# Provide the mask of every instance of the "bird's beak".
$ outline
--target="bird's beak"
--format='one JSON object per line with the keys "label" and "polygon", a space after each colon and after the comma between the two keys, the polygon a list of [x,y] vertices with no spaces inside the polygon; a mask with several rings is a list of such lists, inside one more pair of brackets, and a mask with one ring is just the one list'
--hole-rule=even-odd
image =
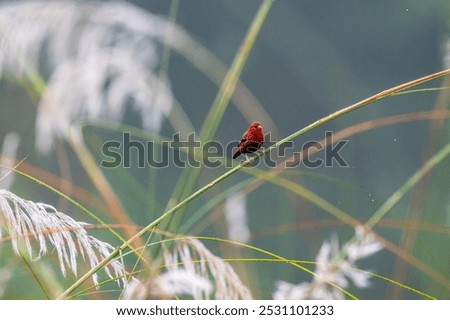
{"label": "bird's beak", "polygon": [[262,126],[260,125],[257,126],[258,129],[262,129]]}

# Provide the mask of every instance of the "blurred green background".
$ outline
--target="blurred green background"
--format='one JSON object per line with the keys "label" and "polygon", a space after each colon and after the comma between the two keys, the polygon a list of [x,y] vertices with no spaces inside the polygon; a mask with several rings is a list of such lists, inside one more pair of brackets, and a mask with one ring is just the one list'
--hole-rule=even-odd
{"label": "blurred green background", "polygon": [[[241,79],[265,109],[274,124],[263,124],[265,131],[272,133],[272,138],[278,140],[322,117],[383,90],[446,68],[444,56],[450,57],[450,49],[444,50],[449,38],[450,1],[316,1],[279,0],[275,2],[245,66]],[[303,185],[355,218],[363,222],[440,148],[449,142],[449,128],[447,124],[428,155],[430,129],[435,125],[429,121],[410,121],[369,130],[350,137],[341,154],[350,167],[331,166],[313,169],[302,166],[285,172],[283,176]],[[413,209],[418,205],[421,228],[410,254],[448,279],[445,285],[408,263],[401,264],[396,254],[386,249],[363,261],[360,267],[393,279],[441,299],[450,299],[450,271],[449,230],[450,224],[449,163],[447,158],[433,172],[425,187],[404,197],[374,230],[401,249],[404,244],[403,233],[407,230]],[[265,183],[247,196],[247,210],[250,229],[252,233],[251,244],[292,259],[314,260],[322,243],[336,233],[342,243],[353,235],[353,230],[306,200],[270,183]],[[222,1],[180,0],[175,21],[229,67],[261,2],[233,0]],[[144,226],[161,214],[181,172],[179,168],[168,167],[153,173],[133,166],[128,170],[107,171],[108,177],[134,222]],[[58,175],[57,163],[54,156],[37,154],[34,146],[36,102],[31,99],[22,85],[4,75],[0,89],[0,142],[9,131],[17,131],[21,137],[18,158]],[[446,90],[396,96],[368,106],[309,132],[294,141],[294,151],[299,151],[306,141],[323,139],[327,130],[335,132],[366,121],[396,115],[433,110],[439,99],[449,94]],[[219,88],[180,54],[172,53],[168,64],[168,76],[173,94],[198,131],[201,126]],[[310,276],[288,265],[265,263],[232,264],[258,298],[271,298],[276,279],[297,283],[310,280]],[[215,139],[223,143],[239,139],[250,121],[231,103],[225,114]],[[372,286],[364,290],[354,290],[361,299],[420,299],[419,295],[396,287],[380,279],[372,279]],[[227,237],[221,206],[216,206],[187,234]],[[22,197],[56,205],[61,204],[61,198],[23,178],[17,178],[12,190]],[[249,177],[246,172],[239,172],[188,205],[185,217],[192,215],[211,197]],[[97,159],[101,159],[99,148],[103,140],[118,139],[118,135],[92,126],[85,128],[85,135]],[[172,2],[165,0],[129,1],[144,10],[167,17]],[[73,153],[68,151],[74,182],[88,190],[93,189]],[[213,252],[222,257],[259,256],[242,248],[239,253],[228,247],[206,242]],[[130,175],[134,185],[156,185],[157,204],[145,200],[145,189],[137,192],[124,180],[123,175]],[[226,170],[220,169],[203,169],[198,186],[202,186]],[[83,213],[63,203],[64,211],[78,220],[91,222]],[[123,122],[140,127],[139,117],[130,110]],[[166,120],[161,131],[162,136],[172,136],[173,130]],[[27,271],[19,263],[16,278],[20,280],[27,277]],[[20,290],[8,287],[10,299],[21,296]],[[443,82],[440,78],[424,87],[438,87]],[[95,212],[107,220],[105,212]],[[28,296],[40,299],[38,292]],[[415,202],[422,195],[423,202]]]}

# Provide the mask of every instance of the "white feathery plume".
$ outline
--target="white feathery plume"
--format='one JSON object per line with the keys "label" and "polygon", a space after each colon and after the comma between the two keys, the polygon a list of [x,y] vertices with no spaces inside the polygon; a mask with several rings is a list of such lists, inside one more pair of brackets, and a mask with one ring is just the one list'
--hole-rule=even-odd
{"label": "white feathery plume", "polygon": [[10,189],[14,181],[14,172],[10,172],[12,171],[6,168],[12,168],[14,165],[18,147],[20,142],[20,138],[18,134],[14,132],[9,132],[4,138],[2,149],[1,148],[0,163],[5,167],[0,167],[0,188],[6,189]]}
{"label": "white feathery plume", "polygon": [[213,299],[252,299],[250,291],[241,281],[238,276],[230,265],[210,252],[199,240],[189,237],[176,239],[176,243],[170,251],[165,245],[163,248],[164,270],[156,277],[151,278],[142,282],[135,278],[132,278],[124,289],[123,299],[166,298],[173,298],[179,296],[189,296],[196,300]]}
{"label": "white feathery plume", "polygon": [[157,283],[159,288],[162,289],[165,296],[173,297],[181,295],[190,295],[197,300],[203,300],[208,298],[213,290],[213,286],[210,280],[194,272],[186,270],[187,269],[181,267],[164,273],[159,276]]}
{"label": "white feathery plume", "polygon": [[273,300],[299,300],[306,299],[310,290],[310,283],[305,282],[298,284],[293,284],[283,281],[276,281],[276,289],[273,295]]}
{"label": "white feathery plume", "polygon": [[187,270],[181,266],[164,272],[156,277],[156,279],[151,278],[142,282],[134,277],[130,279],[124,289],[121,299],[124,300],[140,300],[156,298],[172,298],[186,295],[191,297],[196,300],[204,300],[209,298],[213,288],[212,282],[208,279],[197,273]]}
{"label": "white feathery plume", "polygon": [[368,257],[374,254],[384,247],[377,241],[372,233],[366,233],[363,227],[358,227],[354,229],[356,234],[355,240],[350,242],[343,247],[343,251],[344,259],[340,258],[340,253],[338,239],[335,235],[329,242],[325,241],[321,247],[317,256],[316,261],[315,275],[311,282],[305,282],[298,284],[293,284],[283,281],[277,281],[276,285],[276,289],[273,295],[274,299],[344,299],[345,297],[341,290],[329,284],[332,283],[342,288],[346,288],[350,285],[348,279],[352,281],[355,286],[361,289],[369,287],[371,274],[358,270],[355,265],[357,261]]}
{"label": "white feathery plume", "polygon": [[51,149],[53,136],[67,138],[71,129],[78,121],[107,119],[117,121],[121,120],[127,106],[131,106],[141,114],[143,126],[148,131],[159,132],[164,117],[170,112],[174,98],[167,82],[157,75],[159,58],[157,52],[159,43],[165,42],[172,46],[177,46],[186,41],[188,35],[166,19],[154,15],[128,3],[120,1],[96,2],[54,1],[13,1],[2,3],[0,7],[0,74],[9,73],[19,78],[28,77],[37,70],[45,76],[46,83],[39,106],[36,123],[36,144],[38,149],[45,153]]}
{"label": "white feathery plume", "polygon": [[[36,260],[47,253],[49,244],[57,253],[61,271],[66,276],[66,266],[73,272],[77,276],[77,256],[81,255],[83,259],[88,261],[91,268],[96,265],[113,251],[114,247],[109,244],[89,235],[83,227],[86,223],[76,221],[69,216],[56,210],[53,206],[47,204],[25,200],[6,190],[0,189],[0,238],[4,229],[10,235],[13,248],[19,255],[18,239],[23,239],[30,259]],[[117,278],[125,283],[126,273],[124,266],[119,261],[115,260],[103,268],[109,278]],[[37,242],[39,251],[36,257],[34,254],[31,241],[34,237]],[[98,275],[94,273],[93,278],[94,283],[98,285]]]}
{"label": "white feathery plume", "polygon": [[225,205],[225,219],[227,223],[228,229],[228,234],[230,239],[239,242],[244,243],[248,243],[251,235],[248,225],[247,220],[246,197],[243,192],[237,192],[227,198]]}
{"label": "white feathery plume", "polygon": [[[227,263],[220,258],[211,253],[200,241],[194,238],[188,237],[189,238],[178,239],[171,253],[166,248],[164,251],[164,257],[166,272],[168,274],[163,277],[170,279],[170,282],[166,281],[158,281],[159,288],[163,293],[168,294],[175,292],[185,290],[188,276],[196,274],[196,288],[191,290],[191,294],[205,298],[224,299],[250,299],[252,298],[249,290],[241,281],[231,265]],[[209,293],[208,279],[214,283],[214,294],[212,298]]]}
{"label": "white feathery plume", "polygon": [[123,300],[143,300],[147,298],[148,294],[148,289],[146,288],[150,287],[150,280],[148,284],[144,284],[139,280],[135,277],[131,277],[127,282],[126,286],[125,286],[121,296],[120,298]]}

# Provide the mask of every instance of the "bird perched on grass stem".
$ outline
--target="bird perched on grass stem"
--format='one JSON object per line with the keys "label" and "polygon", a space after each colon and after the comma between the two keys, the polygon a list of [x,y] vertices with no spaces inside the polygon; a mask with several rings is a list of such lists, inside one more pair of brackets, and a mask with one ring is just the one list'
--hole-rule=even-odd
{"label": "bird perched on grass stem", "polygon": [[233,159],[237,158],[240,154],[244,154],[247,159],[247,154],[255,152],[261,147],[264,142],[264,135],[262,127],[260,122],[254,121],[249,127],[242,137],[237,150],[233,155]]}

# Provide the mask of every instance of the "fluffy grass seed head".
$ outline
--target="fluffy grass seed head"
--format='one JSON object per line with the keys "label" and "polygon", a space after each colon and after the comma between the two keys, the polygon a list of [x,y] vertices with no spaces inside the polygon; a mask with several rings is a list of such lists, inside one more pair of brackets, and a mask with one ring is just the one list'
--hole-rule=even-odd
{"label": "fluffy grass seed head", "polygon": [[160,77],[158,71],[160,59],[158,52],[162,42],[170,44],[182,43],[188,35],[166,19],[152,14],[124,1],[90,2],[49,0],[51,1],[8,1],[0,4],[0,75],[9,74],[17,78],[37,82],[46,82],[41,85],[40,99],[36,122],[36,146],[42,153],[48,153],[51,149],[54,136],[66,139],[79,121],[100,120],[120,121],[129,105],[141,115],[143,127],[150,132],[158,132],[164,119],[171,110],[174,97],[165,78]]}
{"label": "fluffy grass seed head", "polygon": [[[78,256],[88,261],[91,268],[98,264],[101,260],[108,256],[114,249],[111,245],[88,234],[84,228],[86,223],[77,221],[48,204],[26,200],[4,189],[0,189],[0,238],[2,234],[2,229],[10,235],[14,251],[19,254],[19,248],[18,243],[19,239],[24,241],[30,259],[37,260],[48,253],[50,247],[54,249],[57,255],[61,271],[64,277],[67,273],[66,267],[77,276],[77,260]],[[115,260],[103,268],[108,277],[120,279],[125,282],[126,269],[119,261]],[[38,254],[33,253],[32,238],[38,243]],[[93,279],[94,283],[98,285],[98,275],[94,274]]]}
{"label": "fluffy grass seed head", "polygon": [[209,251],[199,240],[191,237],[176,238],[176,242],[170,249],[163,245],[163,258],[164,262],[161,273],[155,278],[141,281],[135,278],[131,280],[129,285],[125,288],[123,299],[165,298],[171,298],[187,296],[197,300],[212,299],[252,299],[250,291],[242,282],[230,264],[229,264]]}
{"label": "fluffy grass seed head", "polygon": [[355,241],[350,242],[343,246],[344,259],[340,258],[341,251],[339,247],[339,242],[337,236],[333,236],[330,240],[323,243],[316,258],[316,265],[314,279],[310,282],[305,282],[298,284],[293,284],[283,281],[277,281],[276,285],[276,289],[273,295],[274,299],[344,299],[345,297],[341,290],[329,284],[332,283],[342,288],[349,288],[349,280],[358,288],[362,289],[370,286],[370,274],[356,268],[357,261],[371,256],[384,247],[377,241],[372,233],[366,233],[363,227],[358,227],[354,229],[356,234]]}

